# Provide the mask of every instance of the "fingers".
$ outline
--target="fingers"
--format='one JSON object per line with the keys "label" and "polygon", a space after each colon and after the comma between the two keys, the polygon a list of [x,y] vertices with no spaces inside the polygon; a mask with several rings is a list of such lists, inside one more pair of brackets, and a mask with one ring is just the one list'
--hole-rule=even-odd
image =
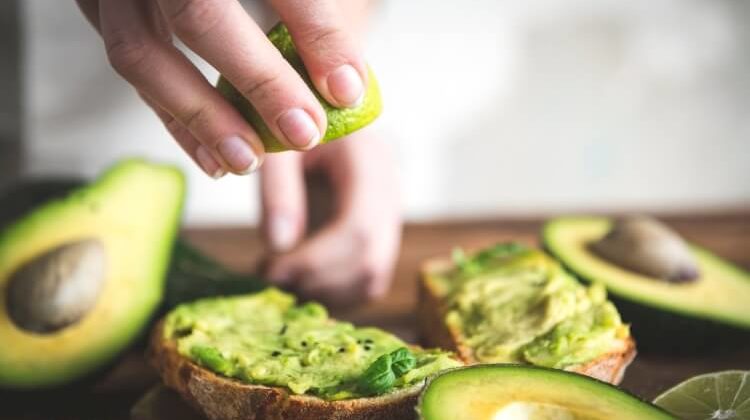
{"label": "fingers", "polygon": [[184,43],[219,70],[252,104],[277,138],[288,147],[299,150],[307,150],[318,144],[327,126],[325,113],[320,104],[300,76],[282,56],[236,0],[159,0],[159,5],[167,22],[174,32]]}
{"label": "fingers", "polygon": [[313,2],[305,0],[272,0],[272,4],[287,25],[310,76],[317,89],[328,102],[337,107],[352,107],[358,105],[364,97],[367,75],[365,63],[355,42],[346,27],[346,21],[337,0],[320,0]]}
{"label": "fingers", "polygon": [[267,267],[266,275],[270,280],[307,298],[318,300],[334,306],[350,306],[374,297],[371,290],[376,282],[388,284],[388,265],[374,258],[362,236],[343,226],[330,225],[289,253],[280,255],[270,261]]}
{"label": "fingers", "polygon": [[192,134],[173,117],[161,108],[145,95],[141,93],[141,97],[160,119],[165,127],[180,146],[193,160],[197,164],[210,176],[214,179],[218,179],[224,176],[226,172],[221,165],[215,160],[207,149],[198,142]]}
{"label": "fingers", "polygon": [[302,155],[295,153],[280,153],[268,157],[261,171],[262,230],[269,246],[273,252],[278,253],[289,251],[297,244],[304,234],[306,225],[306,200],[304,178],[302,162]]}
{"label": "fingers", "polygon": [[261,163],[264,150],[258,137],[236,110],[210,85],[192,63],[166,40],[161,30],[154,22],[156,14],[147,1],[100,0],[100,27],[110,62],[116,71],[160,108],[173,117],[176,122],[169,122],[168,129],[174,134],[184,128],[199,144],[200,148],[187,139],[187,135],[180,134],[182,147],[193,151],[191,155],[208,175],[218,176],[217,166],[228,172],[244,174],[254,171]]}
{"label": "fingers", "polygon": [[383,296],[390,285],[392,270],[398,255],[401,231],[397,181],[394,177],[395,170],[393,160],[385,144],[370,136],[366,130],[353,135],[358,138],[343,142],[335,142],[304,154],[305,164],[314,161],[314,169],[324,171],[333,181],[335,202],[333,220],[311,237],[306,239],[288,252],[271,256],[266,267],[266,276],[272,281],[284,287],[292,289],[306,297],[321,300],[331,304],[344,306]]}

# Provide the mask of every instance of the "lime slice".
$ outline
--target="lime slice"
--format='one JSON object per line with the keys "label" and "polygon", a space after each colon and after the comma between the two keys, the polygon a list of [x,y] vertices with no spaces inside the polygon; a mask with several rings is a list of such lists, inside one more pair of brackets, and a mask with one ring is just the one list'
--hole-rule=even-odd
{"label": "lime slice", "polygon": [[[381,96],[378,85],[372,70],[368,67],[368,80],[367,89],[361,104],[353,108],[336,108],[327,103],[317,92],[311,82],[300,57],[295,48],[290,35],[286,27],[280,23],[269,31],[268,38],[279,50],[284,58],[295,68],[315,94],[327,114],[327,129],[321,144],[334,140],[349,134],[371,123],[380,115],[382,108]],[[222,76],[217,83],[217,89],[243,116],[257,132],[265,147],[266,152],[279,152],[289,150],[277,140],[260,115],[243,95]]]}
{"label": "lime slice", "polygon": [[750,371],[733,370],[700,375],[689,379],[664,392],[654,400],[655,404],[684,420],[697,420],[712,419],[721,420],[750,419]]}

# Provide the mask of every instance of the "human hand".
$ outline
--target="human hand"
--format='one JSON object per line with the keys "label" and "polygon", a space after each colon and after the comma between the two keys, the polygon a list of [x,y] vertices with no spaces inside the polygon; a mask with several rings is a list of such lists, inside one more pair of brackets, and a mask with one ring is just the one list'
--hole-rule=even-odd
{"label": "human hand", "polygon": [[[222,73],[256,108],[275,136],[290,149],[307,150],[315,146],[326,132],[326,115],[319,102],[300,76],[283,58],[237,0],[77,0],[80,8],[103,38],[108,58],[114,69],[128,81],[154,110],[177,142],[208,175],[218,178],[227,173],[246,174],[258,168],[264,159],[264,148],[259,138],[250,126],[172,43],[173,35]],[[270,0],[271,4],[286,24],[316,89],[332,105],[340,107],[354,106],[362,99],[367,81],[365,63],[353,38],[348,35],[347,21],[351,12],[365,10],[331,0]]]}
{"label": "human hand", "polygon": [[[266,265],[266,275],[273,283],[296,292],[305,297],[323,301],[329,304],[343,306],[382,296],[388,289],[399,247],[401,232],[400,209],[394,162],[384,143],[365,130],[350,135],[351,139],[331,143],[304,154],[284,153],[269,156],[261,172],[261,188],[263,211],[262,229],[271,252]],[[308,222],[304,172],[321,171],[329,180],[333,190],[332,215],[323,226],[309,237],[303,238]]]}

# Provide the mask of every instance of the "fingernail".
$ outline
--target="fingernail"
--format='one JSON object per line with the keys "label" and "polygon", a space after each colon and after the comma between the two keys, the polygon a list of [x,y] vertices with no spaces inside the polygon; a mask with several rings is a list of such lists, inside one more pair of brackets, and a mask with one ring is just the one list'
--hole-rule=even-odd
{"label": "fingernail", "polygon": [[327,81],[329,92],[340,105],[350,107],[354,107],[360,104],[364,96],[364,84],[359,74],[353,66],[347,64],[341,66],[329,74]]}
{"label": "fingernail", "polygon": [[235,173],[243,175],[253,172],[259,166],[259,160],[255,153],[248,143],[238,136],[232,136],[218,143],[217,149],[224,160],[231,168]]}
{"label": "fingernail", "polygon": [[220,165],[213,157],[204,146],[199,146],[196,152],[196,159],[203,170],[208,175],[214,179],[218,179],[224,176],[226,173]]}
{"label": "fingernail", "polygon": [[294,227],[292,222],[288,217],[276,215],[278,216],[272,216],[269,222],[269,239],[271,248],[276,252],[285,252],[291,249],[294,245],[297,238],[296,237]]}
{"label": "fingernail", "polygon": [[296,147],[302,149],[307,149],[313,147],[320,139],[320,132],[314,121],[306,111],[298,108],[294,108],[287,111],[278,118],[278,123],[279,127],[289,142]]}

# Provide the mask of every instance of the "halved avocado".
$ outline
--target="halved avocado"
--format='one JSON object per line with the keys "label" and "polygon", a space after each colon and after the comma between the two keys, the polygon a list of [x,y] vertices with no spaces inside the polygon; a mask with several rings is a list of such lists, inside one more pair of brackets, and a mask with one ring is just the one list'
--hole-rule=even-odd
{"label": "halved avocado", "polygon": [[75,190],[66,197],[45,204],[0,232],[0,368],[0,388],[30,389],[50,387],[71,382],[103,368],[138,337],[160,304],[171,250],[178,227],[185,189],[183,175],[174,167],[151,164],[140,160],[128,160],[115,165],[91,185]]}
{"label": "halved avocado", "polygon": [[611,231],[613,220],[602,217],[561,217],[548,221],[544,226],[542,236],[545,247],[570,270],[585,280],[604,284],[625,319],[633,324],[633,332],[642,348],[654,348],[685,351],[699,347],[712,348],[730,345],[750,337],[750,274],[713,254],[692,244],[689,249],[698,267],[698,276],[688,282],[672,282],[643,275],[610,262],[596,254],[590,247]]}
{"label": "halved avocado", "polygon": [[612,385],[586,376],[559,370],[522,365],[496,364],[492,365],[478,365],[446,371],[430,381],[421,396],[417,409],[422,420],[452,420],[456,419],[479,420],[508,420],[512,419],[545,420],[612,420],[641,420],[676,419],[668,413]]}

